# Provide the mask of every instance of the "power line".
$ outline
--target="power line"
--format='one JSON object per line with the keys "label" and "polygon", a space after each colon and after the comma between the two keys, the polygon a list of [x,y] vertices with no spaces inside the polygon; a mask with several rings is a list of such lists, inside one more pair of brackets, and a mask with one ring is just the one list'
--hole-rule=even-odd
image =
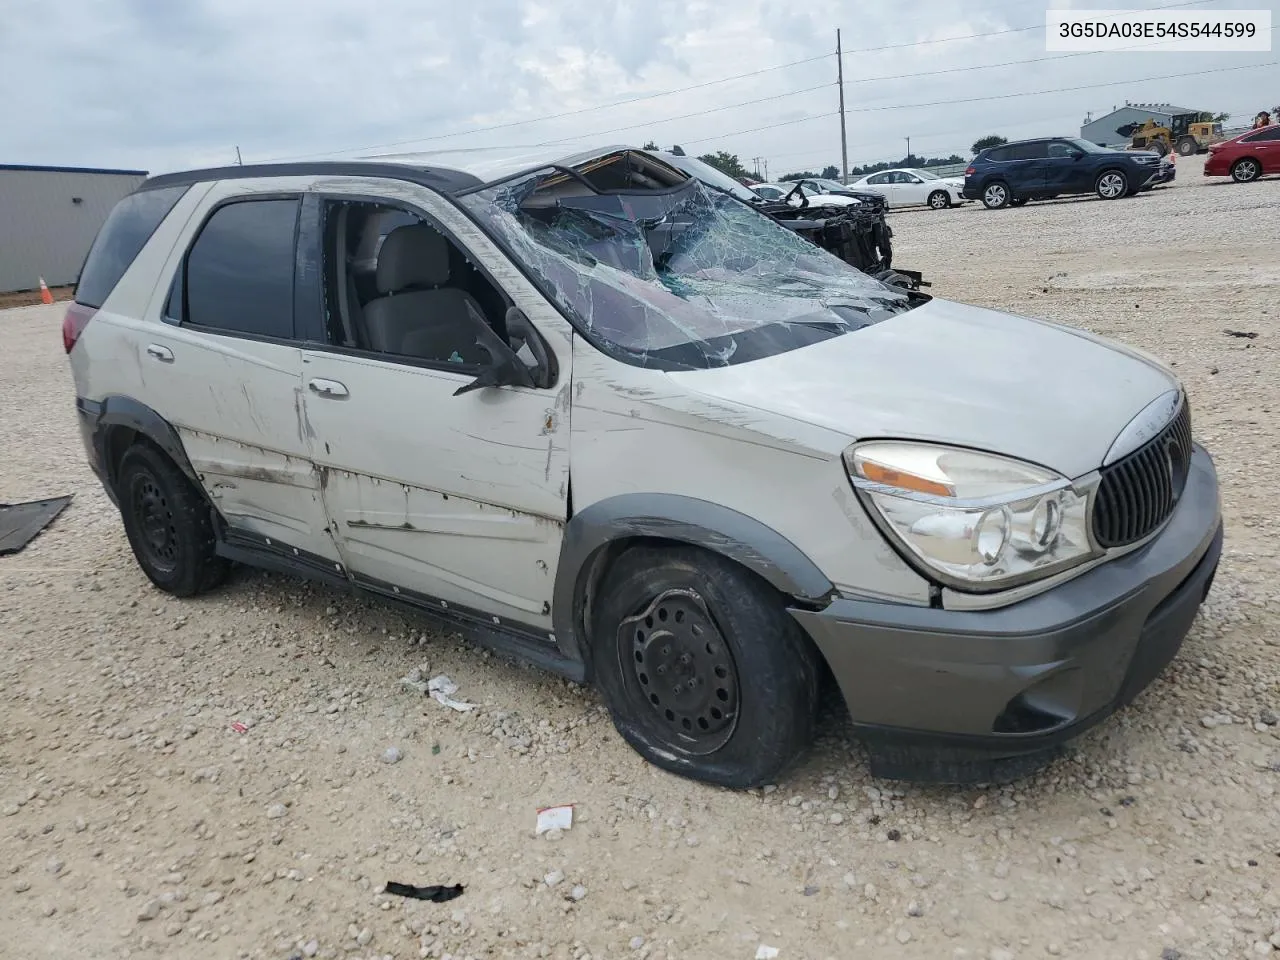
{"label": "power line", "polygon": [[[979,97],[934,101],[910,104],[899,104],[849,108],[846,112],[865,113],[889,110],[905,110],[926,107],[995,101],[1056,93],[1069,92],[1173,79],[1274,66],[1279,65],[1280,61],[1267,62],[1156,76],[1045,90],[1028,91]],[[784,122],[697,139],[683,141],[687,144],[702,143],[769,129],[775,126],[785,126],[833,116],[834,112],[810,116]]]}
{"label": "power line", "polygon": [[[835,53],[827,53],[743,73],[719,78],[683,87],[563,112],[423,137],[296,155],[269,158],[261,162],[285,161],[417,144],[488,132],[580,115],[601,110],[625,106],[761,75],[767,73],[833,58]],[[1036,30],[1047,26],[1042,22],[1034,25],[950,37],[844,50],[844,55],[867,53],[999,36]],[[847,82],[870,82],[889,79],[903,79],[949,72],[961,72],[965,69],[985,69],[983,65],[952,71],[939,71],[872,78]],[[1217,0],[1180,0],[1176,2],[1145,8],[1154,11],[1209,3]],[[1038,58],[1037,60],[1017,61],[991,66],[1004,66],[1055,58]],[[1082,51],[1083,54],[1112,51]]]}

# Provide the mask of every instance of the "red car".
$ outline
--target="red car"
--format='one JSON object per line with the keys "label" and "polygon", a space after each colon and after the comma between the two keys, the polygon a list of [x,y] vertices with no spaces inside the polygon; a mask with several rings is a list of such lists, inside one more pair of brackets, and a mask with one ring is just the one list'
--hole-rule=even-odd
{"label": "red car", "polygon": [[1255,180],[1264,174],[1280,174],[1280,124],[1272,124],[1265,127],[1253,129],[1230,140],[1210,145],[1204,168],[1204,176],[1231,176],[1236,182],[1243,183]]}

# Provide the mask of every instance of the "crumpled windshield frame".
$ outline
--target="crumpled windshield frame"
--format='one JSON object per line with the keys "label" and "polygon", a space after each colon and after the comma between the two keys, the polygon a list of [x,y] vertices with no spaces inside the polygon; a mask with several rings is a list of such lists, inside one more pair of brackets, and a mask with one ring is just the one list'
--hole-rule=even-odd
{"label": "crumpled windshield frame", "polygon": [[659,171],[650,163],[633,176],[640,189],[600,189],[593,181],[602,164],[573,171],[552,166],[466,191],[455,199],[583,336],[604,352],[632,365],[674,370],[704,369],[762,358],[854,331],[915,306],[908,294],[871,278],[747,204],[664,164]]}

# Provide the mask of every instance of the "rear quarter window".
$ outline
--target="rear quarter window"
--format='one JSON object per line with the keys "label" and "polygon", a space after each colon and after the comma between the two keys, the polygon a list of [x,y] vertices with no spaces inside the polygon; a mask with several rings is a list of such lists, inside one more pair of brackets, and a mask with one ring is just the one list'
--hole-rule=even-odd
{"label": "rear quarter window", "polygon": [[1002,162],[1009,160],[1011,155],[1010,147],[1000,147],[989,150],[985,155],[985,159],[989,161]]}
{"label": "rear quarter window", "polygon": [[76,303],[96,308],[100,308],[157,228],[188,189],[189,184],[136,192],[120,200],[112,210],[94,240],[81,271],[75,294]]}

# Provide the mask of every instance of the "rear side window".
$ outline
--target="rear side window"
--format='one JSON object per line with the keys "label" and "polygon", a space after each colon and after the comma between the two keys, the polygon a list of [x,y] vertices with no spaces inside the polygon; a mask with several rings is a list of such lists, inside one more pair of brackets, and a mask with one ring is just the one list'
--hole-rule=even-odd
{"label": "rear side window", "polygon": [[1002,162],[1008,161],[1011,156],[1011,151],[1009,147],[1000,147],[989,150],[986,155],[986,159],[991,161]]}
{"label": "rear side window", "polygon": [[1016,160],[1043,159],[1048,157],[1048,146],[1045,141],[1015,144],[1011,148],[1011,159]]}
{"label": "rear side window", "polygon": [[1280,141],[1280,125],[1273,125],[1245,138],[1242,142],[1248,143]]}
{"label": "rear side window", "polygon": [[188,189],[188,184],[133,193],[118,202],[97,234],[83,266],[76,290],[75,299],[77,303],[99,309],[160,224]]}
{"label": "rear side window", "polygon": [[299,204],[298,198],[232,202],[215,210],[202,229],[187,256],[181,298],[186,302],[180,320],[194,325],[250,335],[288,339],[293,338],[294,253]]}

